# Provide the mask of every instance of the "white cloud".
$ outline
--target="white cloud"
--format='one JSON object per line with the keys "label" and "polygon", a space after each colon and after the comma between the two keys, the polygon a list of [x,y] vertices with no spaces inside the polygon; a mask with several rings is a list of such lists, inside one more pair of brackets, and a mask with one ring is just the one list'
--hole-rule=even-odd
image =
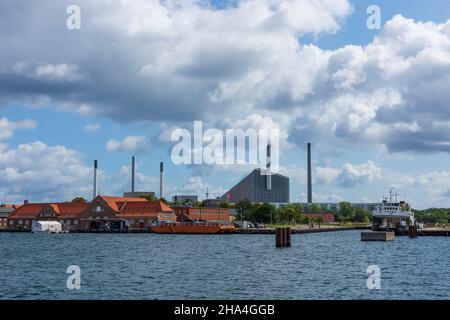
{"label": "white cloud", "polygon": [[183,194],[193,194],[198,195],[200,199],[205,198],[207,189],[208,187],[209,198],[214,199],[223,195],[227,190],[222,187],[209,183],[205,181],[199,176],[191,176],[187,182],[183,184],[170,185],[166,187],[166,191],[168,195]]}
{"label": "white cloud", "polygon": [[107,151],[112,152],[118,151],[135,152],[147,152],[150,148],[150,142],[147,137],[143,136],[126,136],[122,141],[118,141],[114,139],[109,140],[106,145]]}
{"label": "white cloud", "polygon": [[1,118],[0,119],[0,141],[5,140],[6,140],[12,137],[15,131],[22,130],[30,130],[35,129],[37,125],[35,121],[28,119],[18,122],[11,121],[9,120],[5,117]]}
{"label": "white cloud", "polygon": [[382,179],[382,169],[370,160],[359,165],[356,165],[349,163],[344,164],[341,168],[323,167],[318,166],[314,168],[313,177],[315,183],[322,184],[334,184],[344,188],[352,188],[356,186],[373,182]]}
{"label": "white cloud", "polygon": [[66,81],[70,82],[82,80],[84,78],[80,73],[78,66],[65,63],[59,63],[55,64],[43,63],[19,62],[13,65],[13,71],[19,75],[23,75],[29,78],[41,80],[62,81]]}
{"label": "white cloud", "polygon": [[[52,102],[65,110],[77,110],[84,114],[105,116],[121,121],[165,121],[168,126],[201,118],[215,127],[222,122],[216,119],[248,119],[234,125],[253,123],[252,117],[269,118],[282,130],[286,147],[303,139],[320,141],[323,148],[335,147],[358,148],[362,146],[383,147],[389,151],[450,151],[450,132],[441,129],[450,121],[448,105],[450,81],[450,23],[419,22],[399,16],[392,18],[374,40],[366,46],[350,45],[334,50],[325,50],[302,42],[305,34],[335,33],[352,11],[349,1],[312,0],[290,1],[248,0],[221,11],[190,0],[166,2],[136,0],[124,5],[122,1],[98,1],[95,8],[88,2],[80,4],[88,14],[84,15],[84,25],[90,25],[90,34],[83,34],[85,41],[97,45],[80,48],[76,56],[68,49],[74,45],[46,19],[37,35],[31,25],[18,28],[28,46],[12,54],[10,50],[0,53],[4,66],[0,66],[1,84],[5,89],[0,98],[8,105],[20,100],[27,103]],[[56,10],[53,2],[42,7],[26,6],[24,15],[38,15]],[[39,40],[46,43],[58,42],[59,46],[49,51],[34,44]],[[3,12],[10,19],[14,19],[14,11],[5,5]],[[29,52],[30,56],[18,61],[19,53]],[[4,43],[14,43],[14,37],[6,36]],[[118,53],[104,58],[105,51]],[[61,56],[67,57],[66,62],[58,61]],[[30,48],[41,48],[37,53]],[[11,29],[16,20],[10,20]],[[8,65],[16,66],[12,72]]]}
{"label": "white cloud", "polygon": [[84,126],[84,130],[87,132],[94,133],[98,132],[101,128],[101,125],[98,123],[89,123],[91,124],[87,124]]}
{"label": "white cloud", "polygon": [[24,198],[39,199],[61,199],[70,200],[77,195],[86,195],[90,185],[88,181],[91,181],[91,170],[87,167],[83,165],[81,155],[76,151],[67,148],[63,146],[49,146],[42,142],[32,142],[34,143],[22,144],[13,150],[5,145],[0,145],[0,192],[6,192],[11,198],[23,200]]}

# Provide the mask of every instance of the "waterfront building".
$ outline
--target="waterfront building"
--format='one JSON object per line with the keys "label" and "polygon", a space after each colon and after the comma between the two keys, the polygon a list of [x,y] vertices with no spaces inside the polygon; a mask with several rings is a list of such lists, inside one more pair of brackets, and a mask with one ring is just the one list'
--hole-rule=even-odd
{"label": "waterfront building", "polygon": [[8,222],[8,228],[21,229],[31,229],[32,222],[38,220],[39,214],[47,204],[43,203],[29,203],[25,202],[21,207],[15,210],[9,215],[7,220]]}
{"label": "waterfront building", "polygon": [[123,193],[123,197],[130,198],[144,198],[142,197],[156,198],[155,193],[156,192],[144,191],[133,191],[131,192],[125,192]]}
{"label": "waterfront building", "polygon": [[333,223],[335,222],[335,218],[333,214],[328,212],[320,212],[318,213],[305,213],[302,215],[306,218],[311,219],[322,218],[322,221],[325,223]]}
{"label": "waterfront building", "polygon": [[202,207],[176,206],[173,207],[176,216],[177,222],[204,222],[211,223],[232,224],[233,220],[233,216],[228,208]]}
{"label": "waterfront building", "polygon": [[182,203],[186,201],[189,201],[194,203],[198,201],[198,196],[196,195],[175,195],[172,197],[172,201],[175,202],[177,202]]}
{"label": "waterfront building", "polygon": [[[246,199],[253,203],[289,203],[290,195],[289,178],[280,174],[271,174],[270,176],[262,174],[261,169],[255,169],[237,184],[233,187],[220,198],[221,201],[227,201],[232,203],[236,203]],[[267,182],[270,181],[270,186]]]}
{"label": "waterfront building", "polygon": [[18,205],[2,204],[0,206],[0,229],[4,229],[7,228],[7,219],[10,214],[17,208],[19,207]]}
{"label": "waterfront building", "polygon": [[[23,205],[14,210],[8,217],[8,228],[19,229],[31,229],[33,221],[57,221],[61,220],[62,225],[68,228],[72,225],[76,227],[79,223],[78,215],[87,208],[88,203],[84,202],[47,203],[29,203],[26,201]],[[74,218],[70,219],[67,219],[69,216]]]}
{"label": "waterfront building", "polygon": [[176,221],[176,217],[172,208],[169,207],[159,200],[149,201],[143,198],[98,196],[91,202],[38,203],[26,203],[13,211],[7,218],[7,227],[13,229],[21,229],[30,230],[34,221],[57,221],[61,223],[64,230],[76,230],[121,231],[126,228],[131,229],[146,229],[155,221]]}
{"label": "waterfront building", "polygon": [[123,219],[127,222],[127,226],[132,229],[144,229],[150,227],[152,223],[156,221],[173,222],[176,220],[176,217],[173,209],[168,206],[162,201],[157,200],[155,201],[148,201],[147,203],[139,202],[128,202],[121,208],[120,212],[117,216]]}
{"label": "waterfront building", "polygon": [[120,231],[126,229],[147,229],[155,221],[175,221],[176,217],[172,209],[159,200],[149,201],[143,198],[116,197],[106,196],[98,196],[90,203],[89,207],[80,214],[81,228],[87,230],[105,230]]}

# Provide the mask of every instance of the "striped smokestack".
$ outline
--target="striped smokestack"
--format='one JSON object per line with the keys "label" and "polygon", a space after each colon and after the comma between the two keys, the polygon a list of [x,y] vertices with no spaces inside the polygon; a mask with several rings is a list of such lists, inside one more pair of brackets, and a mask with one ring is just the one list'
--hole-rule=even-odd
{"label": "striped smokestack", "polygon": [[312,204],[312,177],[311,158],[311,143],[308,143],[307,146],[307,167],[308,165],[307,172],[307,191],[308,203],[311,204]]}
{"label": "striped smokestack", "polygon": [[93,198],[97,197],[98,193],[98,185],[97,187],[98,181],[98,161],[96,160],[94,160],[94,172],[93,189]]}
{"label": "striped smokestack", "polygon": [[271,145],[269,144],[267,145],[266,158],[266,190],[270,190],[272,189],[271,178]]}
{"label": "striped smokestack", "polygon": [[131,192],[135,193],[135,158],[136,157],[132,156],[132,170],[131,175],[132,173],[131,186]]}
{"label": "striped smokestack", "polygon": [[163,195],[164,183],[163,178],[164,178],[163,174],[164,170],[163,162],[160,162],[160,199],[163,198],[164,194]]}

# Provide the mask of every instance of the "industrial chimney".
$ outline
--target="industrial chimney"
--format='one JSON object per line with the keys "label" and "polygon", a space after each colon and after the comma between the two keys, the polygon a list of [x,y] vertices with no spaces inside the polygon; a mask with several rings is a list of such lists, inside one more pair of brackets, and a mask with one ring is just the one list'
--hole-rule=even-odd
{"label": "industrial chimney", "polygon": [[270,191],[272,189],[271,172],[271,145],[269,144],[267,145],[266,158],[266,190]]}
{"label": "industrial chimney", "polygon": [[135,158],[136,157],[132,156],[132,171],[131,169],[132,173],[131,171],[132,176],[131,183],[131,192],[134,193],[135,191]]}
{"label": "industrial chimney", "polygon": [[94,173],[93,190],[93,200],[98,194],[98,185],[97,187],[98,181],[98,161],[96,160],[94,160]]}
{"label": "industrial chimney", "polygon": [[307,167],[308,165],[307,172],[307,190],[308,204],[312,204],[312,182],[311,155],[311,143],[308,143],[307,146]]}
{"label": "industrial chimney", "polygon": [[163,173],[164,169],[163,166],[163,162],[160,162],[160,199],[163,198],[163,183],[164,185],[163,177]]}

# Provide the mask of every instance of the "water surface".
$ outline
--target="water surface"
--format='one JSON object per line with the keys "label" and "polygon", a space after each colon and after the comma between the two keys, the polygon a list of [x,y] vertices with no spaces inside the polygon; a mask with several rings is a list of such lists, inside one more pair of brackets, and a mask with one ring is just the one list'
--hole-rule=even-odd
{"label": "water surface", "polygon": [[[293,235],[291,248],[276,248],[274,235],[168,235],[146,234],[77,234],[55,235],[23,233],[0,233],[0,299],[450,299],[450,238],[440,237],[420,237],[416,239],[398,237],[393,242],[360,242],[360,231],[343,231],[317,234]],[[78,265],[81,269],[81,290],[67,290],[66,285],[68,265]],[[381,290],[368,290],[366,268],[374,264],[381,267]]]}

